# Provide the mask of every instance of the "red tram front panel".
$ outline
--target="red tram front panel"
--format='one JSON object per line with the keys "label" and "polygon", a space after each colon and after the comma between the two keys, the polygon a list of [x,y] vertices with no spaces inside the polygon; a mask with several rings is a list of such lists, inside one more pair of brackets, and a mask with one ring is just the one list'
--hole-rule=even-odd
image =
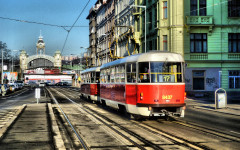
{"label": "red tram front panel", "polygon": [[[168,107],[172,107],[176,106],[177,107],[184,103],[185,84],[165,84],[167,85],[161,84],[163,85],[126,85],[126,103],[129,104],[140,106],[161,107],[165,106]],[[132,94],[136,92],[136,95]]]}

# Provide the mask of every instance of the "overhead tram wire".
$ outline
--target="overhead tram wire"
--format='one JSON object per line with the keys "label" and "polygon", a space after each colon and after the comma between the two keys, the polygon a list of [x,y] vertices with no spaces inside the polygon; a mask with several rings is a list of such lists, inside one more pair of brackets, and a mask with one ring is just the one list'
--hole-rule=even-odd
{"label": "overhead tram wire", "polygon": [[[73,27],[71,26],[65,26],[61,25],[51,24],[39,22],[24,20],[17,19],[13,18],[3,17],[0,16],[0,19],[8,20],[13,21],[25,23],[36,24],[42,25],[55,27],[64,28],[65,29],[67,27]],[[75,27],[89,27],[87,26],[72,26]]]}
{"label": "overhead tram wire", "polygon": [[86,8],[90,2],[90,0],[88,0],[88,1],[81,12],[80,13],[79,15],[69,30],[68,30],[64,28],[68,33],[67,34],[63,47],[61,52],[62,54],[65,47],[69,34],[76,23]]}

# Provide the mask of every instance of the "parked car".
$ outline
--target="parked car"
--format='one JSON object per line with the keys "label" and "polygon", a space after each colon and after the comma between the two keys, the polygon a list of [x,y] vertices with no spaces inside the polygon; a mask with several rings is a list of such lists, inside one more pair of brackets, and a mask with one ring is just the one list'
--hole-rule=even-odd
{"label": "parked car", "polygon": [[59,82],[54,85],[58,86],[67,86],[68,84],[68,82]]}
{"label": "parked car", "polygon": [[17,90],[18,89],[14,86],[16,85],[9,85],[9,88],[11,92],[13,92]]}
{"label": "parked car", "polygon": [[24,86],[24,82],[20,80],[15,81],[14,83],[18,84],[18,87],[21,88]]}
{"label": "parked car", "polygon": [[39,85],[39,87],[45,87],[45,83],[44,82],[40,82]]}

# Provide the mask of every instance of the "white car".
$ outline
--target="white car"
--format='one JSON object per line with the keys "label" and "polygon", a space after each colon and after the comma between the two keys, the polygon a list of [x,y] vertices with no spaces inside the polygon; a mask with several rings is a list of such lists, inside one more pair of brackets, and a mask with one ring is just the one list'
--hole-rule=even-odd
{"label": "white car", "polygon": [[40,82],[39,85],[39,87],[45,87],[45,83],[44,82]]}

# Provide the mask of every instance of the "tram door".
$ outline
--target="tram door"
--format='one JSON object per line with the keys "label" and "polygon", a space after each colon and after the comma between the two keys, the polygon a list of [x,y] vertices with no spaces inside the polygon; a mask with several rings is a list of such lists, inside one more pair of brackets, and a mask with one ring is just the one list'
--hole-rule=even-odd
{"label": "tram door", "polygon": [[97,88],[97,92],[99,96],[100,94],[100,72],[96,72],[96,78]]}

